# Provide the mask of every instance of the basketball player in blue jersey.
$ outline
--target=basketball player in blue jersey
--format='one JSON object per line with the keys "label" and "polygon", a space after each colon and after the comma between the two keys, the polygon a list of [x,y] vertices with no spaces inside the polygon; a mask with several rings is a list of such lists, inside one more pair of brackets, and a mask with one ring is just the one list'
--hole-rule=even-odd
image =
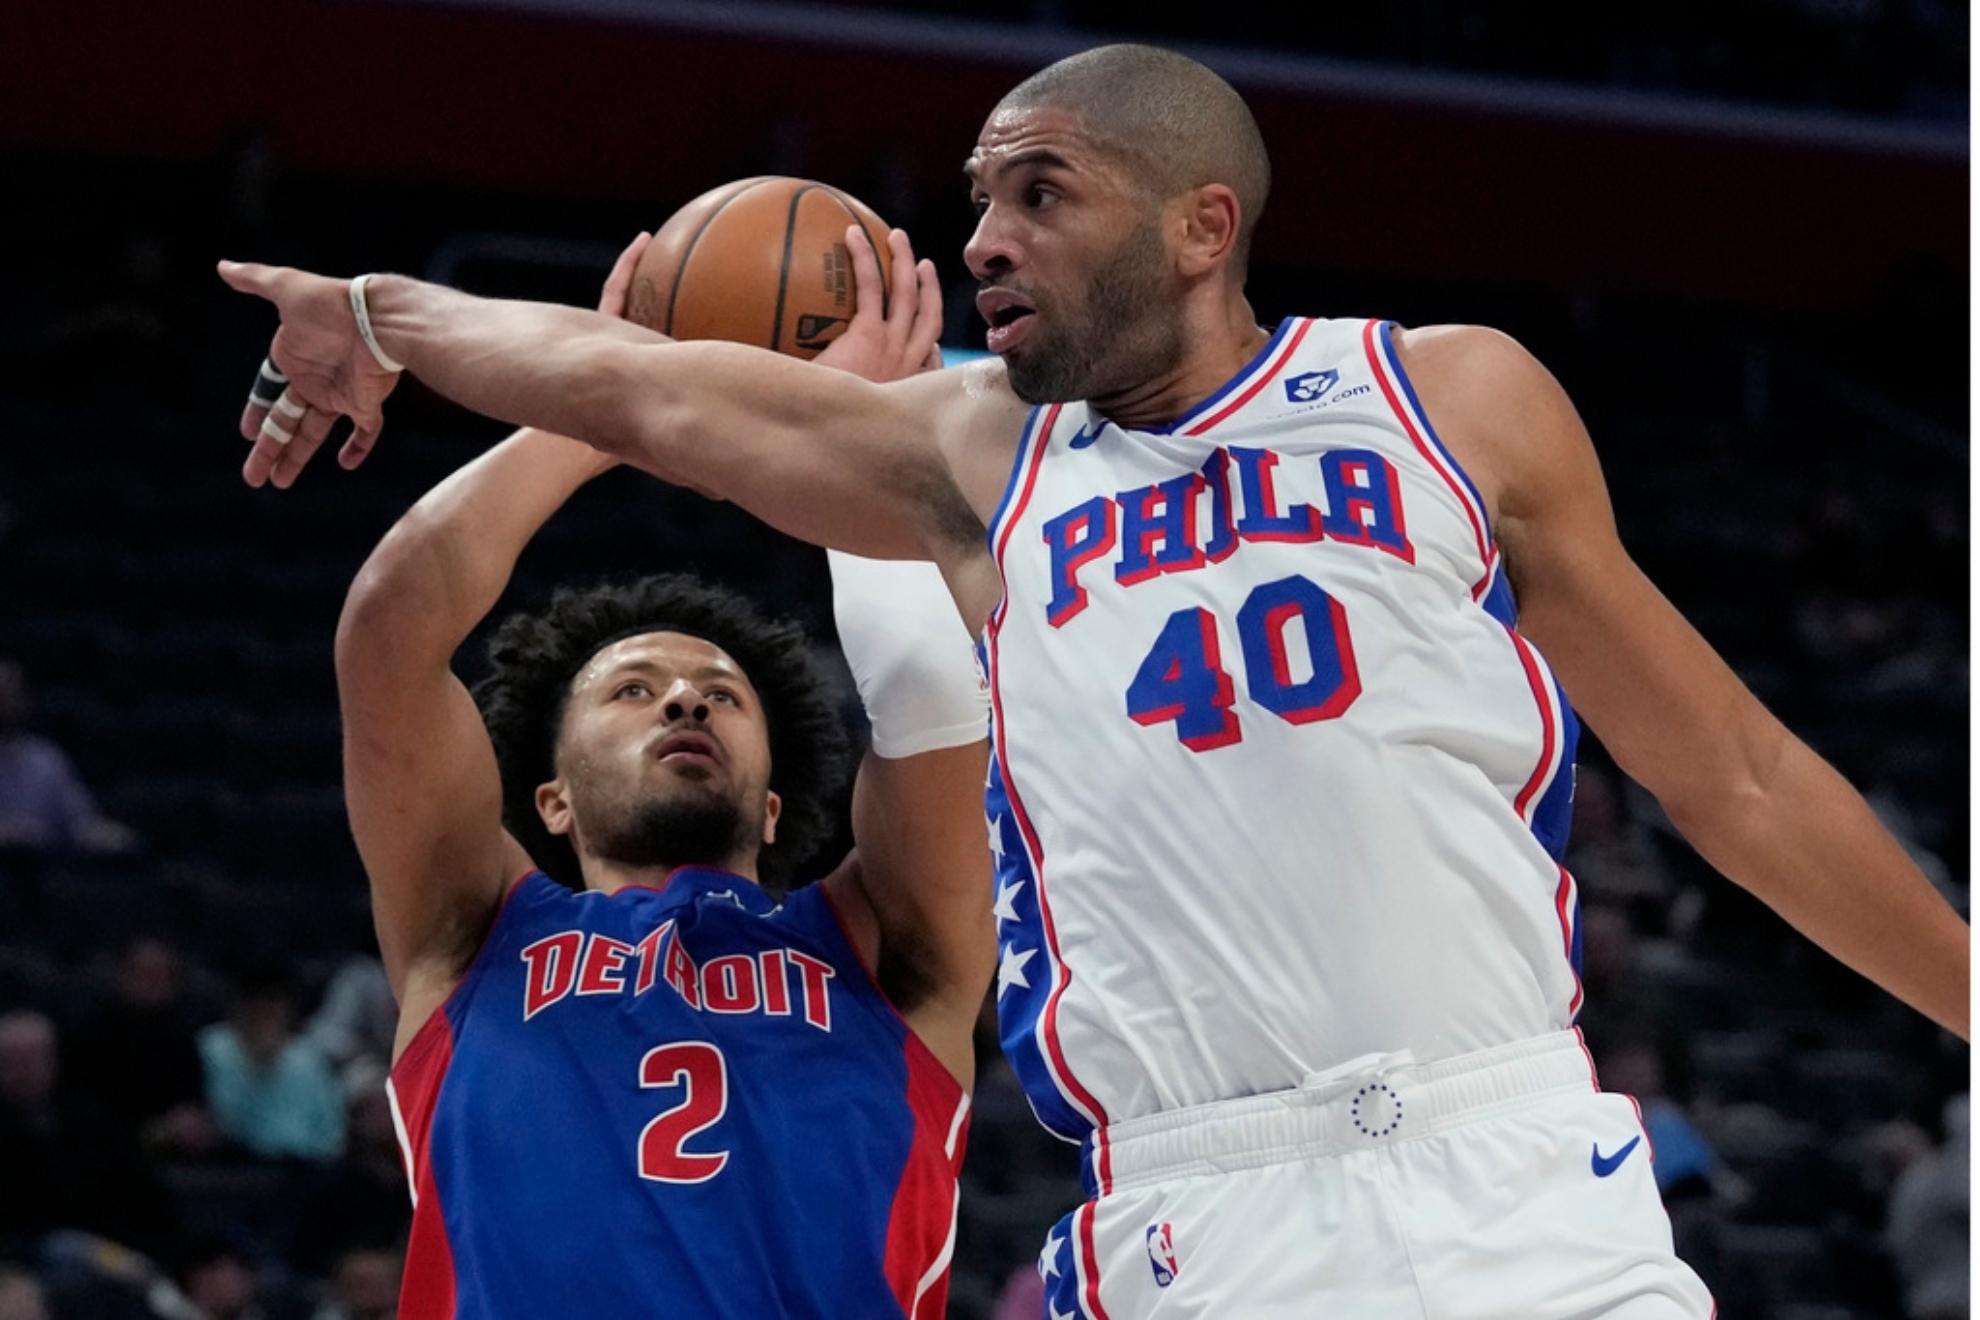
{"label": "basketball player in blue jersey", "polygon": [[1600,1091],[1578,1033],[1578,896],[1562,857],[1580,718],[1710,861],[1828,951],[1963,1038],[1968,1033],[1969,933],[1845,781],[1775,720],[1635,567],[1619,543],[1591,440],[1554,379],[1514,341],[1485,328],[1299,318],[1260,328],[1243,295],[1247,251],[1270,181],[1258,130],[1238,94],[1193,60],[1146,47],[1113,45],[1051,65],[993,110],[966,165],[980,224],[965,252],[998,361],[878,386],[729,345],[681,344],[571,310],[486,302],[396,276],[346,282],[289,270],[223,264],[228,283],[278,304],[273,361],[288,373],[293,442],[264,431],[265,407],[247,410],[248,481],[290,484],[340,414],[357,422],[344,462],[368,452],[400,368],[479,412],[559,430],[652,473],[735,500],[791,534],[864,554],[933,560],[981,637],[993,694],[991,821],[1002,1039],[1042,1122],[1083,1145],[1090,1199],[1051,1232],[1041,1257],[1051,1317],[1706,1317],[1712,1301],[1674,1252],[1630,1100]]}
{"label": "basketball player in blue jersey", "polygon": [[[856,852],[817,882],[787,890],[792,866],[818,843],[846,753],[837,712],[797,627],[764,619],[743,599],[680,576],[559,593],[542,613],[511,617],[492,636],[490,674],[471,696],[449,669],[453,654],[497,600],[523,547],[571,493],[612,463],[572,440],[524,430],[417,502],[372,554],[351,591],[336,639],[350,821],[371,882],[379,942],[402,1011],[390,1091],[415,1197],[402,1312],[415,1317],[941,1317],[943,1313],[973,1062],[972,1029],[993,966],[989,878],[979,815],[987,715],[968,637],[938,581],[933,614],[870,579],[890,567],[834,558],[842,639],[872,716],[875,743],[854,788]],[[896,299],[891,325],[873,297],[826,361],[881,377],[912,369],[932,352],[932,296]],[[607,289],[606,311],[618,309],[643,239],[622,258]],[[902,608],[932,644],[903,645],[894,618]],[[862,284],[876,286],[878,266],[862,251]]]}

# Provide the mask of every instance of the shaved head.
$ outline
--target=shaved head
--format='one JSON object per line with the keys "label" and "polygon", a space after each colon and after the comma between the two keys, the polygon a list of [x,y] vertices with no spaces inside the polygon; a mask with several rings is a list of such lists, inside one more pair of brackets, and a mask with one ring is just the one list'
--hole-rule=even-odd
{"label": "shaved head", "polygon": [[1214,182],[1230,187],[1239,201],[1239,227],[1236,258],[1240,271],[1248,255],[1253,229],[1266,201],[1270,178],[1269,161],[1256,123],[1238,92],[1210,69],[1185,56],[1150,46],[1119,44],[1095,48],[1052,64],[1019,84],[999,102],[998,111],[1055,108],[1075,113],[1098,148],[1123,163],[1136,186],[1158,203]]}

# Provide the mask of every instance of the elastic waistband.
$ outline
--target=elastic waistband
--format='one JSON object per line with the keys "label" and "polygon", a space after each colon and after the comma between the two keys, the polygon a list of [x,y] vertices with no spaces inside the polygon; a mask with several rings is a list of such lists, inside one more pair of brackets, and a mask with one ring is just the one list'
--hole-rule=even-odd
{"label": "elastic waistband", "polygon": [[1090,1197],[1181,1178],[1212,1175],[1422,1138],[1550,1093],[1597,1090],[1592,1061],[1577,1031],[1569,1030],[1426,1064],[1417,1064],[1409,1053],[1365,1056],[1307,1078],[1298,1088],[1153,1114],[1104,1127],[1086,1139],[1083,1177]]}

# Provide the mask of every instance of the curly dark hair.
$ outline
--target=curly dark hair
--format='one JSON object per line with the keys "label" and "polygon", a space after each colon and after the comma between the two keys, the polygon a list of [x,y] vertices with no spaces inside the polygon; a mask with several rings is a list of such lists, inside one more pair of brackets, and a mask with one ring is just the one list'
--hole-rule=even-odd
{"label": "curly dark hair", "polygon": [[604,582],[584,589],[559,588],[543,612],[513,614],[500,624],[487,644],[491,671],[472,689],[496,753],[502,781],[504,824],[535,861],[552,878],[573,889],[584,888],[577,855],[568,838],[548,832],[535,807],[535,789],[555,776],[554,755],[573,679],[592,657],[616,640],[646,632],[673,631],[702,639],[722,649],[740,666],[764,704],[772,763],[770,786],[783,800],[776,840],[758,856],[759,880],[775,893],[786,889],[795,872],[834,831],[830,813],[846,774],[848,739],[799,624],[767,617],[743,596],[686,574],[656,574],[625,583]]}

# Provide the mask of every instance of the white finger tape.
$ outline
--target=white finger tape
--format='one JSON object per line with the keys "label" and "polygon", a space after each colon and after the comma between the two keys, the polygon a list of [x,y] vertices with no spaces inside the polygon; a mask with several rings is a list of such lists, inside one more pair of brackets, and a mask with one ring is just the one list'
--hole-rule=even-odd
{"label": "white finger tape", "polygon": [[304,416],[307,409],[293,400],[287,389],[272,404],[272,411],[291,421],[297,420]]}
{"label": "white finger tape", "polygon": [[263,421],[259,433],[264,438],[270,439],[281,445],[286,446],[294,439],[293,433],[277,424],[272,414]]}

